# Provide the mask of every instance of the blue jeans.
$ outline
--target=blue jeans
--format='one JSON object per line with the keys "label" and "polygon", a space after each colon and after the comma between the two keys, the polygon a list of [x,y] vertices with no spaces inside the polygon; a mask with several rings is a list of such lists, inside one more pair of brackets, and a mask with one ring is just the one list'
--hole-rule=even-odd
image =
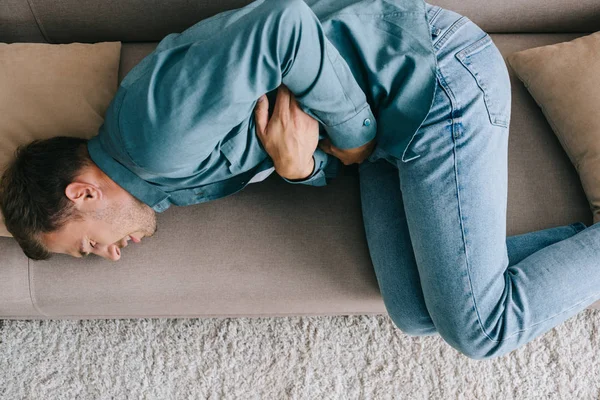
{"label": "blue jeans", "polygon": [[429,335],[437,333],[454,348],[471,358],[482,359],[503,355],[526,343],[582,310],[600,298],[600,223],[587,227],[579,223],[506,238],[507,176],[507,151],[511,101],[510,81],[503,58],[489,36],[469,19],[451,11],[428,5],[429,22],[438,64],[436,95],[429,114],[409,145],[412,157],[402,160],[394,159],[379,148],[359,167],[363,216],[370,253],[386,308],[393,322],[403,331],[412,335]]}

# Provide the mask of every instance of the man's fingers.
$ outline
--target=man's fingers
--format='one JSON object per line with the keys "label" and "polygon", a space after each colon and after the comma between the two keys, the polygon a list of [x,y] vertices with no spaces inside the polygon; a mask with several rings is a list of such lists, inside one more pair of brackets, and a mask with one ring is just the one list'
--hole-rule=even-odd
{"label": "man's fingers", "polygon": [[290,92],[288,88],[288,93],[290,100],[290,108],[292,108],[301,109],[293,93]]}
{"label": "man's fingers", "polygon": [[260,136],[264,135],[268,122],[268,112],[269,104],[267,96],[264,93],[258,100],[255,109],[255,120],[257,128],[256,132]]}
{"label": "man's fingers", "polygon": [[327,139],[322,139],[319,143],[318,147],[326,153],[335,156],[333,147],[329,139],[325,138]]}
{"label": "man's fingers", "polygon": [[277,92],[276,101],[273,113],[282,116],[288,115],[290,107],[290,92],[288,88],[284,85],[280,85]]}
{"label": "man's fingers", "polygon": [[324,152],[333,156],[340,160],[344,165],[349,165],[353,163],[353,162],[343,150],[340,150],[332,144],[328,138],[319,141],[319,146]]}

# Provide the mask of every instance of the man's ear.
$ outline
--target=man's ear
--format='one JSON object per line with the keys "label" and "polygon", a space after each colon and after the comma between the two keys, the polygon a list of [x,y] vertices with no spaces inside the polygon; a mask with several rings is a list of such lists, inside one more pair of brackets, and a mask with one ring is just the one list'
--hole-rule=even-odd
{"label": "man's ear", "polygon": [[77,208],[81,211],[86,211],[89,209],[95,209],[97,206],[97,202],[103,199],[103,194],[100,188],[90,183],[78,182],[72,182],[65,188],[65,194],[70,200],[74,202]]}

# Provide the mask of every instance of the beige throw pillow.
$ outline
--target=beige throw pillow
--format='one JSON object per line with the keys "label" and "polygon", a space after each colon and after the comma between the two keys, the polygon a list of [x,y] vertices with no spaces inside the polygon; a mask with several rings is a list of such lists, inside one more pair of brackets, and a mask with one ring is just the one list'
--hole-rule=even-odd
{"label": "beige throw pillow", "polygon": [[[35,139],[43,139],[58,136],[67,136],[89,138],[97,134],[98,129],[102,123],[104,114],[117,89],[121,45],[119,41],[94,44],[86,44],[78,43],[57,45],[24,43],[10,44],[0,43],[0,128],[0,176],[13,156],[18,145],[29,143]],[[0,236],[10,236],[3,223],[0,214]]]}
{"label": "beige throw pillow", "polygon": [[535,48],[514,53],[506,58],[542,110],[578,173],[592,211],[594,224],[600,220],[600,32],[568,42]]}

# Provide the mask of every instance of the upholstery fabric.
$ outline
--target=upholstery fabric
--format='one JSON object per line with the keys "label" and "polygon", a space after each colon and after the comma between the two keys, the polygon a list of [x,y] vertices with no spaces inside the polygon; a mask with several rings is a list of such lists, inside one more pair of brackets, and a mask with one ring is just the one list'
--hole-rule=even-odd
{"label": "upholstery fabric", "polygon": [[0,237],[0,268],[1,273],[0,286],[0,318],[7,316],[17,316],[24,318],[36,316],[41,316],[31,302],[31,298],[29,288],[29,281],[28,260],[13,238]]}
{"label": "upholstery fabric", "polygon": [[[171,32],[181,32],[201,19],[209,17],[221,11],[238,8],[251,2],[248,0],[225,0],[217,2],[208,0],[189,1],[185,0],[127,0],[4,0],[0,4],[0,16],[5,13],[11,24],[4,24],[4,18],[0,18],[0,38],[9,37],[3,41],[28,41],[45,37],[50,43],[91,42],[110,41],[139,42],[158,41]],[[566,1],[562,0],[515,0],[493,1],[467,0],[431,0],[430,3],[453,10],[467,16],[489,33],[590,32],[600,30],[600,2],[593,0]],[[15,27],[13,10],[18,9],[21,17]],[[305,0],[309,5],[316,0]]]}
{"label": "upholstery fabric", "polygon": [[[74,261],[67,256],[57,256],[49,262],[30,262],[32,301],[45,317],[80,318],[159,316],[235,316],[379,313],[385,312],[370,261],[363,232],[357,176],[339,177],[325,189],[290,186],[274,176],[231,197],[195,206],[170,209],[159,215],[157,234],[140,245],[127,246],[123,260],[116,264],[94,257]],[[576,172],[537,105],[511,70],[513,110],[509,148],[508,234],[515,234],[581,221],[591,224],[591,215]],[[582,35],[570,34],[544,34],[522,35],[505,34],[491,36],[504,55],[523,49],[571,40]],[[154,48],[153,43],[123,44],[120,77]],[[319,239],[328,236],[327,246]],[[321,221],[318,231],[314,221]],[[247,231],[255,233],[248,238]]]}
{"label": "upholstery fabric", "polygon": [[0,41],[8,43],[19,42],[38,42],[42,43],[47,41],[40,29],[37,21],[27,0],[2,0],[0,3]]}
{"label": "upholstery fabric", "polygon": [[343,314],[384,312],[375,277],[370,262],[360,214],[358,186],[355,177],[341,177],[324,190],[319,188],[289,185],[274,175],[259,184],[252,185],[236,195],[210,202],[186,207],[173,207],[157,215],[158,229],[156,234],[124,249],[122,261],[115,263],[96,257],[75,260],[59,254],[47,261],[31,262],[30,273],[33,301],[44,315],[65,317],[72,316],[88,317],[163,316]]}
{"label": "upholstery fabric", "polygon": [[[347,314],[385,312],[370,261],[362,226],[357,177],[352,175],[339,178],[326,188],[298,187],[286,184],[274,176],[235,195],[215,202],[168,210],[158,218],[159,229],[155,237],[125,248],[123,260],[116,265],[94,257],[84,260],[58,256],[49,262],[28,262],[13,239],[0,237],[0,282],[0,316],[4,318],[59,318],[174,317]],[[577,174],[543,114],[525,87],[511,70],[513,106],[509,147],[508,235],[580,221],[591,224],[591,214]],[[190,9],[209,10],[205,16],[232,7],[230,2],[144,1],[91,1],[76,2],[32,0],[32,4],[52,40],[95,40],[101,35],[124,41],[139,40],[145,43],[123,43],[119,79],[155,47],[160,35],[183,29],[198,19]],[[431,2],[465,14],[488,30],[506,28],[507,34],[493,34],[492,38],[505,56],[515,51],[567,41],[599,29],[600,4],[595,0],[583,0],[575,3],[558,0],[519,0],[484,2],[473,0],[440,0]],[[30,41],[18,37],[23,31],[8,33],[6,24],[0,24],[0,40]],[[517,34],[513,32],[552,32],[564,32],[559,34]],[[319,239],[321,235],[328,237],[327,246]],[[44,12],[52,12],[53,22]],[[97,28],[110,22],[112,27]],[[67,13],[67,4],[74,8]]]}

